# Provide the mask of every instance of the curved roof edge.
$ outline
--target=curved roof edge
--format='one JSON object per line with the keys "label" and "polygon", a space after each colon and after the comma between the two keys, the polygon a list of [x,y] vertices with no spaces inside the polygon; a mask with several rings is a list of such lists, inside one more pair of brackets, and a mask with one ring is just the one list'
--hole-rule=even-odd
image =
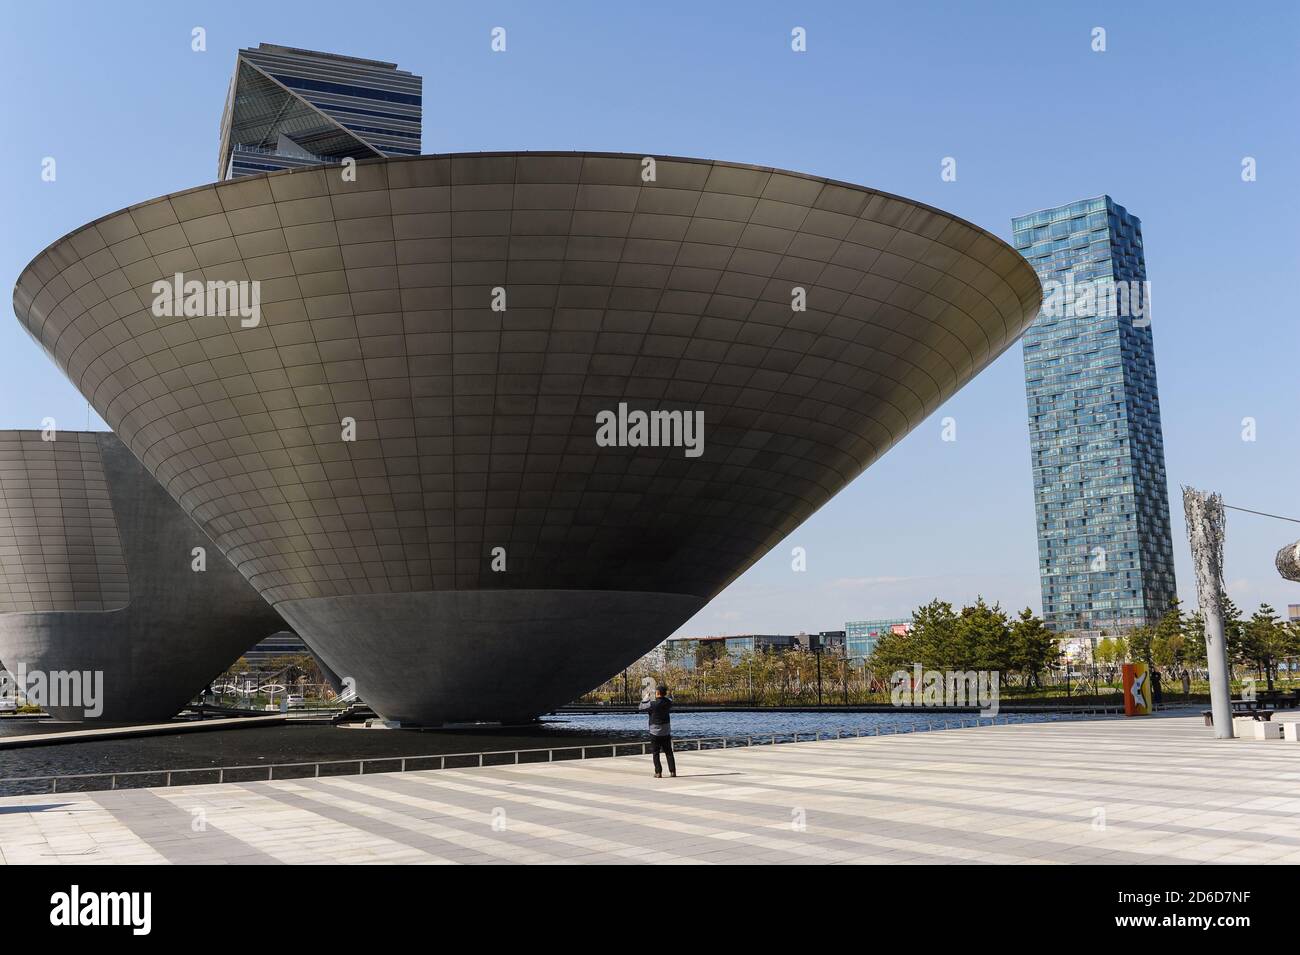
{"label": "curved roof edge", "polygon": [[[533,157],[625,159],[639,159],[651,157],[659,161],[708,165],[778,174],[840,187],[906,203],[914,207],[933,213],[970,229],[1013,252],[1037,278],[1037,273],[1010,243],[979,225],[945,210],[911,198],[860,184],[773,166],[703,158],[660,154],[651,152],[627,152],[564,150],[499,150],[471,152],[432,153],[403,157],[380,157],[358,160],[356,165],[393,164],[440,159],[510,157],[528,156]],[[158,202],[192,194],[208,188],[232,186],[260,178],[265,179],[293,175],[324,168],[333,168],[334,164],[322,164],[264,173],[232,180],[220,180],[161,195],[111,211],[85,223],[44,246],[25,266],[15,281],[14,295],[16,299],[18,287],[37,261],[57,246],[106,220]]]}

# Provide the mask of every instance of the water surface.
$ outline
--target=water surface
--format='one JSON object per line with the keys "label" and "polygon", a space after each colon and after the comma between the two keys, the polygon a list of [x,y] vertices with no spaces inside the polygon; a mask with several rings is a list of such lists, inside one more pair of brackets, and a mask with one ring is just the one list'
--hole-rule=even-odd
{"label": "water surface", "polygon": [[[579,714],[547,717],[536,723],[511,727],[436,730],[348,728],[318,723],[295,723],[213,731],[0,750],[0,779],[15,777],[252,766],[304,762],[405,757],[608,744],[612,741],[638,741],[646,739],[646,717],[641,714]],[[718,711],[674,714],[672,728],[677,739],[726,736],[788,739],[793,733],[869,733],[893,727],[904,729],[958,722],[956,716],[913,712],[846,713]],[[7,720],[0,723],[0,737],[78,729],[81,724]],[[48,785],[19,787],[0,783],[0,794],[48,790]],[[154,777],[120,780],[119,785],[160,785],[163,779]],[[322,774],[357,772],[356,763],[322,768]],[[229,779],[266,778],[263,771],[230,774]],[[1012,715],[1000,718],[1018,722],[1044,719],[1036,715]],[[277,773],[277,777],[315,773],[314,767]],[[216,782],[214,773],[188,780],[195,782]],[[105,779],[88,782],[89,788],[106,788]],[[370,765],[366,771],[382,771],[396,766]]]}

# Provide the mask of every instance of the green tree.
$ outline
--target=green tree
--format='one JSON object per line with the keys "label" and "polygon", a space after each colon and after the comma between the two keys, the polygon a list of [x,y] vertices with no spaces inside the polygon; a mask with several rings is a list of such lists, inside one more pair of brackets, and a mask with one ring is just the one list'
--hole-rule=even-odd
{"label": "green tree", "polygon": [[1159,635],[1153,636],[1151,651],[1155,666],[1180,673],[1185,639],[1180,633],[1167,636]]}
{"label": "green tree", "polygon": [[1221,594],[1221,602],[1225,640],[1229,664],[1249,664],[1245,646],[1245,621],[1241,619],[1241,612],[1234,602],[1225,594]]}
{"label": "green tree", "polygon": [[1274,690],[1274,676],[1278,660],[1287,655],[1289,639],[1288,628],[1282,624],[1273,608],[1266,603],[1261,603],[1259,609],[1241,625],[1240,652],[1243,661],[1252,665],[1264,676],[1268,691]]}
{"label": "green tree", "polygon": [[1188,667],[1204,667],[1207,662],[1207,658],[1205,642],[1204,619],[1199,610],[1183,617],[1182,632],[1185,638],[1184,647],[1184,659]]}
{"label": "green tree", "polygon": [[957,648],[958,636],[958,617],[950,603],[936,600],[915,610],[909,634],[916,655],[913,660],[926,668],[943,669],[949,667],[959,655]]}
{"label": "green tree", "polygon": [[910,670],[913,664],[922,662],[922,654],[917,637],[914,632],[896,633],[891,629],[878,637],[867,661],[868,668],[872,670],[877,680],[888,683],[891,673],[900,670]]}
{"label": "green tree", "polygon": [[1007,616],[997,604],[990,607],[981,596],[975,604],[963,608],[956,622],[950,654],[944,668],[963,671],[972,669],[995,670],[1005,674],[1016,669],[1013,659],[1011,635]]}
{"label": "green tree", "polygon": [[1183,635],[1184,621],[1179,599],[1175,598],[1171,603],[1169,608],[1157,623],[1152,633],[1150,652],[1150,662],[1156,666],[1180,672],[1183,668],[1186,641]]}
{"label": "green tree", "polygon": [[1153,666],[1152,653],[1152,645],[1154,638],[1154,631],[1152,627],[1144,625],[1136,627],[1129,631],[1127,636],[1128,656],[1132,662],[1144,662],[1149,666]]}
{"label": "green tree", "polygon": [[1181,601],[1175,597],[1171,602],[1169,607],[1156,624],[1153,634],[1154,638],[1168,638],[1181,635],[1183,628],[1183,616],[1181,610]]}
{"label": "green tree", "polygon": [[1010,628],[1011,667],[1023,675],[1027,686],[1040,687],[1039,675],[1041,671],[1056,664],[1060,657],[1060,646],[1056,635],[1046,627],[1044,621],[1035,615],[1027,606]]}
{"label": "green tree", "polygon": [[904,633],[887,632],[879,636],[869,662],[879,678],[887,680],[892,672],[919,664],[925,668],[941,669],[947,667],[956,654],[955,650],[958,627],[958,618],[950,603],[935,600],[913,611],[911,627]]}

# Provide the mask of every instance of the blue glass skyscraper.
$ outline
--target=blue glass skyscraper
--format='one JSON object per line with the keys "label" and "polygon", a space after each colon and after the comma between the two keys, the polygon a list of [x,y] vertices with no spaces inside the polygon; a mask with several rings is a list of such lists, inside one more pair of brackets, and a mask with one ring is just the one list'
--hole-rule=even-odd
{"label": "blue glass skyscraper", "polygon": [[1167,485],[1140,221],[1106,195],[1013,218],[1013,244],[1036,270],[1044,287],[1044,308],[1023,336],[1023,344],[1044,619],[1057,633],[1116,633],[1158,620],[1176,595]]}

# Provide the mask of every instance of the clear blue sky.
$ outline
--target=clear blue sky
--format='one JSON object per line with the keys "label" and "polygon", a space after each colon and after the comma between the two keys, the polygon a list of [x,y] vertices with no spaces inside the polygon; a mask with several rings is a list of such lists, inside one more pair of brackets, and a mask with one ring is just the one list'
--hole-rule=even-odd
{"label": "clear blue sky", "polygon": [[[1007,238],[1012,215],[1107,192],[1143,220],[1181,597],[1194,600],[1178,487],[1182,482],[1221,490],[1229,503],[1300,517],[1296,275],[1300,213],[1297,114],[1299,15],[1295,3],[702,3],[278,2],[5,4],[0,46],[4,135],[0,140],[0,269],[9,283],[46,244],[94,217],[214,178],[220,114],[236,49],[265,41],[389,60],[426,77],[424,150],[587,149],[706,157],[777,166],[859,183],[937,205]],[[1010,607],[1040,607],[1021,355],[1017,345],[683,628],[689,633],[839,629],[847,619],[900,615],[935,595],[961,602],[981,593]],[[86,404],[10,318],[0,320],[0,428],[33,427],[50,414],[67,427],[85,427]],[[1300,603],[1300,588],[1277,577],[1271,557],[1300,527],[1231,512],[1227,554],[1229,592],[1240,605]],[[808,30],[808,53],[792,54],[788,40],[795,25]],[[791,572],[789,551],[796,544],[808,550],[808,571]],[[489,51],[489,30],[507,28],[507,53]],[[957,418],[958,441],[941,442],[939,418]],[[1257,158],[1258,182],[1241,182],[1242,157]],[[958,159],[958,181],[940,182],[944,156]],[[208,52],[191,52],[190,30],[206,28]],[[58,159],[56,183],[39,179],[44,156]],[[1107,52],[1091,51],[1091,30],[1107,29]],[[1241,420],[1257,419],[1257,441],[1241,441]]]}

